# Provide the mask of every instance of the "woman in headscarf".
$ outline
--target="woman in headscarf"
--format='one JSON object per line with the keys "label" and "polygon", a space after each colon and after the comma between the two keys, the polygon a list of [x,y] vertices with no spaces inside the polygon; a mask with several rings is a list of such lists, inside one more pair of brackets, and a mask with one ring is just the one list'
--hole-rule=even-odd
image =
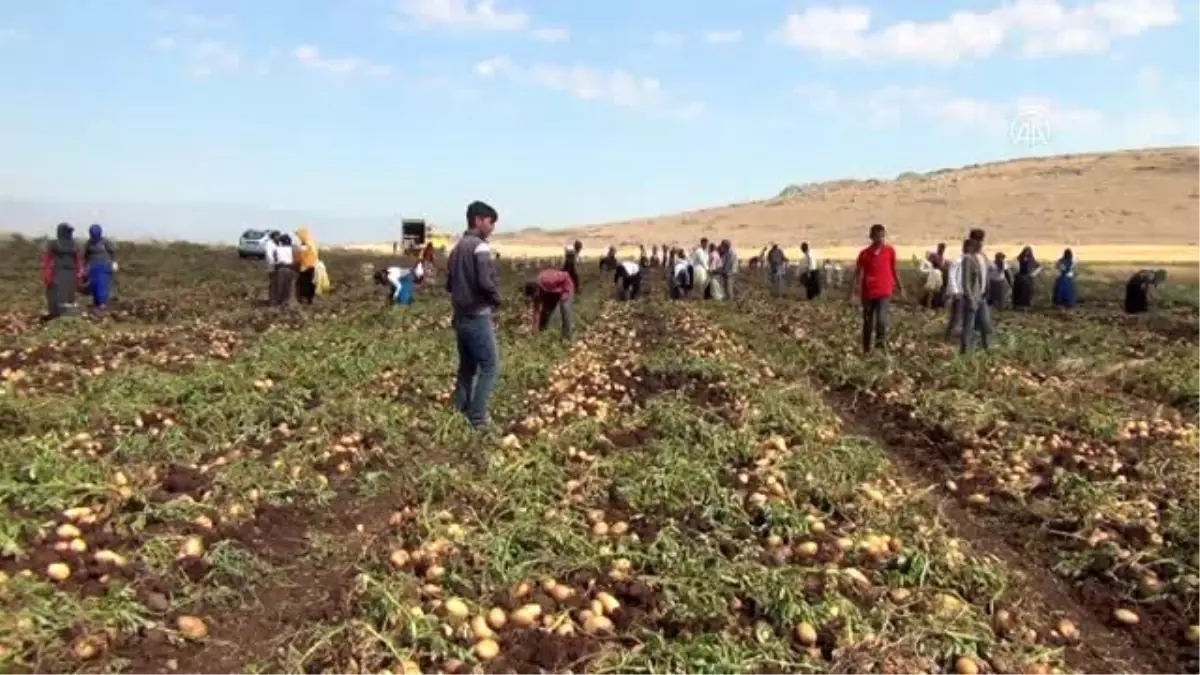
{"label": "woman in headscarf", "polygon": [[312,304],[317,291],[317,267],[319,263],[319,255],[317,246],[308,227],[303,226],[297,230],[297,236],[299,243],[297,247],[297,262],[298,274],[296,282],[296,292],[297,300],[302,304]]}
{"label": "woman in headscarf", "polygon": [[1077,305],[1076,284],[1075,277],[1077,264],[1071,249],[1067,248],[1057,263],[1056,267],[1058,274],[1054,287],[1053,296],[1053,303],[1056,307],[1065,308],[1073,308]]}
{"label": "woman in headscarf", "polygon": [[98,310],[106,307],[111,296],[113,274],[117,267],[115,259],[115,249],[110,240],[104,237],[101,225],[97,224],[92,224],[89,229],[89,239],[84,248],[84,267],[88,289],[93,298],[93,304]]}
{"label": "woman in headscarf", "polygon": [[422,251],[421,260],[426,274],[432,278],[435,272],[436,250],[432,241],[428,241]]}
{"label": "woman in headscarf", "polygon": [[1163,284],[1167,277],[1167,271],[1162,269],[1154,270],[1139,270],[1128,281],[1126,287],[1124,305],[1126,313],[1133,314],[1145,313],[1149,310],[1150,304],[1155,298],[1157,288]]}
{"label": "woman in headscarf", "polygon": [[1034,278],[1040,271],[1040,267],[1030,246],[1025,246],[1017,257],[1017,274],[1013,281],[1012,302],[1014,308],[1027,308],[1031,306],[1034,293]]}
{"label": "woman in headscarf", "polygon": [[989,307],[993,309],[1001,309],[1006,303],[1011,293],[1013,279],[1011,273],[1006,264],[1006,257],[1004,253],[996,252],[993,263],[989,266],[987,279],[988,285],[987,299]]}
{"label": "woman in headscarf", "polygon": [[[945,305],[944,289],[948,286],[948,282],[950,261],[946,260],[946,250],[947,246],[945,242],[940,242],[933,251],[927,252],[927,258],[932,268],[936,270],[941,278],[940,282],[929,299],[929,307],[940,309]],[[929,285],[933,285],[931,280]]]}
{"label": "woman in headscarf", "polygon": [[43,255],[42,276],[47,292],[49,318],[57,318],[74,306],[77,286],[82,280],[83,273],[82,260],[77,249],[72,226],[64,222],[57,226],[55,239],[49,242]]}
{"label": "woman in headscarf", "polygon": [[618,265],[617,250],[615,246],[610,246],[605,256],[600,261],[599,265],[602,272],[615,271]]}

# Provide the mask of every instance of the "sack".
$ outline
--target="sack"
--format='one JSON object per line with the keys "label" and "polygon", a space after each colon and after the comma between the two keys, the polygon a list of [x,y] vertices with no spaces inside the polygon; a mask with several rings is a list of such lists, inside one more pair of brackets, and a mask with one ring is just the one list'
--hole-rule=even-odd
{"label": "sack", "polygon": [[933,292],[937,292],[941,290],[943,285],[943,279],[939,270],[932,269],[926,273],[924,286],[926,290]]}
{"label": "sack", "polygon": [[322,295],[327,294],[331,287],[330,279],[325,266],[323,262],[318,262],[315,268],[315,279],[316,295]]}
{"label": "sack", "polygon": [[714,276],[710,285],[712,300],[721,301],[725,299],[725,296],[723,286],[723,277]]}

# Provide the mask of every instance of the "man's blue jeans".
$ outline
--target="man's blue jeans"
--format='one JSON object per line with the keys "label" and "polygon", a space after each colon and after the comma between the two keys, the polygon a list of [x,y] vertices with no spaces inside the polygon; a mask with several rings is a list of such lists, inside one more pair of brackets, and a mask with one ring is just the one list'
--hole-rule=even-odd
{"label": "man's blue jeans", "polygon": [[472,426],[479,428],[488,421],[488,400],[498,377],[500,361],[491,315],[456,317],[453,322],[459,355],[459,365],[454,400],[456,409],[465,414]]}

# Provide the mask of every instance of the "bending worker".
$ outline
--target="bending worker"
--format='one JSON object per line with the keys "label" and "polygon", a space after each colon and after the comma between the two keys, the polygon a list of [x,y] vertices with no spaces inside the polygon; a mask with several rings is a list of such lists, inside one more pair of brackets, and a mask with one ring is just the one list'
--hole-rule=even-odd
{"label": "bending worker", "polygon": [[575,294],[574,282],[567,271],[555,269],[545,269],[540,272],[535,280],[525,284],[525,294],[531,305],[532,327],[535,332],[541,332],[547,327],[550,317],[556,308],[560,310],[562,325],[562,337],[567,340],[571,338],[573,327],[572,302]]}
{"label": "bending worker", "polygon": [[377,284],[388,286],[389,292],[385,306],[400,305],[411,306],[415,297],[415,285],[422,282],[425,276],[424,266],[423,262],[418,262],[413,269],[395,266],[380,270],[375,273],[375,280]]}

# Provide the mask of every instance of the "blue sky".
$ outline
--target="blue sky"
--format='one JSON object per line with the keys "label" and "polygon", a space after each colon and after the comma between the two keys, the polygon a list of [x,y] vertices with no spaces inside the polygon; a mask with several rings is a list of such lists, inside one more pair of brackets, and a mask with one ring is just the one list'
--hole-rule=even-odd
{"label": "blue sky", "polygon": [[[796,2],[769,0],[491,0],[4,0],[0,13],[0,196],[70,203],[233,204],[345,216],[425,215],[455,228],[469,200],[483,198],[500,209],[503,227],[556,227],[629,218],[769,196],[788,183],[931,169],[1016,156],[1151,145],[1196,144],[1200,132],[1197,3],[1168,0],[1031,0]],[[372,232],[350,231],[334,238],[372,239]]]}

